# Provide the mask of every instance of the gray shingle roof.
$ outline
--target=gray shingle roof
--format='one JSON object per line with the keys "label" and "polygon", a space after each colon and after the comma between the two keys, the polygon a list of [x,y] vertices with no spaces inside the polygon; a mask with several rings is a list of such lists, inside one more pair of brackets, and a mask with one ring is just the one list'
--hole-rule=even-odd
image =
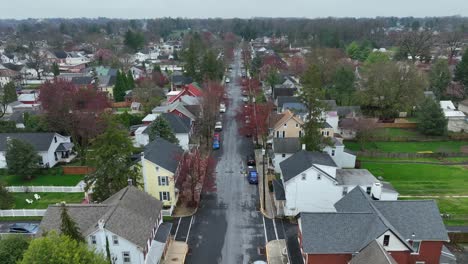
{"label": "gray shingle roof", "polygon": [[345,117],[353,113],[356,115],[360,115],[361,111],[360,106],[338,106],[336,109],[339,116],[341,117]]}
{"label": "gray shingle roof", "polygon": [[282,200],[280,201],[286,200],[285,195],[284,187],[282,181],[277,179],[275,179],[272,181],[273,185],[273,190],[275,195],[275,199],[278,200]]}
{"label": "gray shingle roof", "polygon": [[144,158],[164,168],[165,169],[175,173],[178,166],[179,162],[178,160],[183,153],[183,149],[179,145],[169,142],[166,140],[161,138],[157,138],[146,146],[144,152]]}
{"label": "gray shingle roof", "polygon": [[381,182],[380,181],[376,179],[374,175],[370,173],[367,169],[337,169],[336,172],[336,178],[339,184],[344,185],[357,185],[359,186],[372,185],[377,182]]}
{"label": "gray shingle roof", "polygon": [[273,141],[273,148],[275,153],[295,153],[301,150],[301,146],[300,139],[298,138],[274,138]]}
{"label": "gray shingle roof", "polygon": [[189,133],[191,120],[187,117],[183,116],[181,117],[175,114],[169,113],[162,113],[161,116],[163,118],[168,122],[174,134],[175,133]]}
{"label": "gray shingle roof", "polygon": [[30,144],[34,147],[36,151],[47,151],[49,148],[56,133],[49,132],[47,133],[0,133],[0,151],[6,151],[7,147],[7,138],[16,139],[21,140]]}
{"label": "gray shingle roof", "polygon": [[353,258],[351,259],[350,264],[371,264],[369,263],[376,264],[397,264],[397,263],[387,252],[379,243],[374,240],[362,250]]}
{"label": "gray shingle roof", "polygon": [[299,97],[295,96],[278,96],[277,99],[277,106],[280,108],[282,108],[284,103],[301,103],[301,99]]}
{"label": "gray shingle roof", "polygon": [[331,157],[327,153],[317,152],[312,152],[301,150],[282,162],[280,164],[281,171],[285,182],[291,179],[311,167],[315,164],[337,167],[335,163]]}
{"label": "gray shingle roof", "polygon": [[[77,224],[82,234],[86,236],[96,231],[99,227],[98,222],[104,220],[104,228],[126,239],[143,248],[145,247],[150,234],[158,220],[159,215],[162,208],[162,203],[158,200],[133,186],[128,186],[118,192],[110,197],[101,204],[73,204],[67,205],[68,212],[71,217]],[[47,210],[40,224],[40,232],[51,230],[56,230],[60,233],[61,216],[61,205],[50,205]]]}
{"label": "gray shingle roof", "polygon": [[155,240],[162,243],[166,243],[170,234],[171,229],[173,224],[171,223],[166,222],[164,223],[163,223],[159,226],[155,236],[154,239]]}

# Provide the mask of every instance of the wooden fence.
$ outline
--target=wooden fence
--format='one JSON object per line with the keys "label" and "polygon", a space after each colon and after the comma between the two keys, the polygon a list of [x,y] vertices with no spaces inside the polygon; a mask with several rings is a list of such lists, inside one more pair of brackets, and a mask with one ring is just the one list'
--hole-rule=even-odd
{"label": "wooden fence", "polygon": [[417,127],[417,123],[376,123],[376,126],[380,128],[397,128],[412,129]]}
{"label": "wooden fence", "polygon": [[458,232],[449,232],[448,234],[451,242],[454,243],[468,243],[468,233]]}
{"label": "wooden fence", "polygon": [[131,102],[113,102],[112,104],[112,108],[124,108],[129,107],[131,106]]}
{"label": "wooden fence", "polygon": [[10,217],[29,216],[44,216],[46,209],[10,209],[8,210],[0,210],[0,217]]}
{"label": "wooden fence", "polygon": [[70,174],[87,174],[93,172],[95,169],[91,167],[85,166],[63,166],[63,174],[69,175]]}
{"label": "wooden fence", "polygon": [[5,188],[10,192],[18,192],[22,193],[27,192],[54,192],[73,193],[77,193],[84,192],[84,186],[78,185],[80,186],[9,186]]}

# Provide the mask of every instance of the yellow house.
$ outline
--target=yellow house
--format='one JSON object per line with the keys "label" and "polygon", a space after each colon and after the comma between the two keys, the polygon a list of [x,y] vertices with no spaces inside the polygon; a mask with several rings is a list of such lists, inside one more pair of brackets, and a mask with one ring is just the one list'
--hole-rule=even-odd
{"label": "yellow house", "polygon": [[166,208],[173,208],[176,206],[178,197],[178,192],[175,186],[175,175],[177,175],[179,164],[179,159],[183,153],[183,149],[176,144],[171,143],[166,140],[161,138],[157,138],[146,146],[142,158],[142,171],[145,191],[157,199],[163,202],[163,206]]}
{"label": "yellow house", "polygon": [[295,138],[304,136],[304,131],[302,127],[304,123],[301,119],[289,110],[282,113],[279,119],[278,118],[273,127],[273,137],[278,138]]}

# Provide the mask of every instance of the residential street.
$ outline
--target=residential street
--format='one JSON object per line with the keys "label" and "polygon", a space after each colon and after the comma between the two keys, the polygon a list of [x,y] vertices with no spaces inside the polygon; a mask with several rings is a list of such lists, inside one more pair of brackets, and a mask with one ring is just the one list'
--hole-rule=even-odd
{"label": "residential street", "polygon": [[218,159],[217,170],[217,192],[203,195],[201,205],[193,222],[188,241],[190,250],[186,263],[223,263],[227,264],[250,263],[256,260],[265,260],[265,256],[259,255],[258,247],[265,247],[265,233],[261,214],[258,209],[258,193],[256,185],[250,185],[247,181],[244,173],[246,156],[254,150],[250,140],[239,135],[237,122],[235,118],[236,109],[241,105],[241,90],[236,81],[239,77],[241,64],[240,53],[236,52],[234,67],[230,75],[231,82],[226,88],[230,99],[226,113],[222,116],[223,126],[221,149],[216,151],[214,155]]}

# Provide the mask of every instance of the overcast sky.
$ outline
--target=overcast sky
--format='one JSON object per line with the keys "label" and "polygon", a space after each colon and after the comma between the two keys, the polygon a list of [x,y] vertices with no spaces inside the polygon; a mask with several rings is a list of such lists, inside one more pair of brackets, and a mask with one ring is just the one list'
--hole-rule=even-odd
{"label": "overcast sky", "polygon": [[0,0],[0,18],[46,18],[55,17],[74,18],[78,17],[145,18],[172,17],[202,18],[213,17],[231,18],[236,17],[242,18],[259,17],[306,17],[310,18],[334,16],[339,17],[413,16],[417,17],[432,16],[448,16],[455,15],[468,16],[468,0],[73,0]]}

